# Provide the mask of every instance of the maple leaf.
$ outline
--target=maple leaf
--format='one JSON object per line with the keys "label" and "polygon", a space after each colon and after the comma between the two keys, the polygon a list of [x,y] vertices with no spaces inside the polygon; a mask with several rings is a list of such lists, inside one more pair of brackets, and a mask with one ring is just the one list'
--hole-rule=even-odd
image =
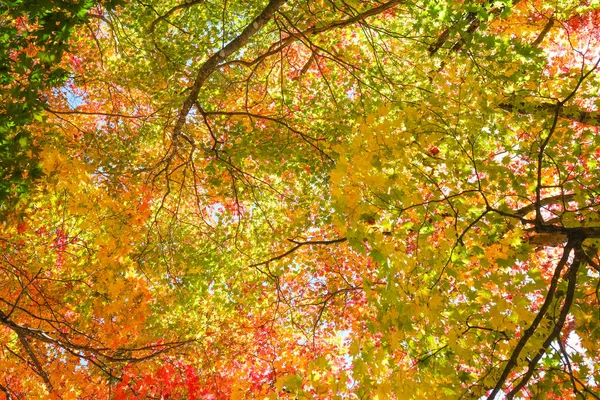
{"label": "maple leaf", "polygon": [[1,392],[7,398],[282,398],[495,398],[499,395],[574,398],[595,397],[598,390],[597,325],[600,227],[597,167],[600,157],[597,93],[600,50],[597,5],[576,0],[491,2],[314,1],[279,0],[241,2],[152,0],[148,2],[110,1],[51,6],[22,2],[0,12],[0,86],[4,101],[0,108],[0,291]]}

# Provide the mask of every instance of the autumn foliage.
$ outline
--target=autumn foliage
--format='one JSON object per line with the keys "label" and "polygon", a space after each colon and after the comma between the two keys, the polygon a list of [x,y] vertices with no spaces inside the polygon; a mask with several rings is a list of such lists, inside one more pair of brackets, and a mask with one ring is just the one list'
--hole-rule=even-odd
{"label": "autumn foliage", "polygon": [[600,399],[600,177],[600,99],[600,5],[588,0],[437,1],[357,0],[100,1],[16,0],[0,3],[0,291],[0,395],[7,399],[502,399]]}

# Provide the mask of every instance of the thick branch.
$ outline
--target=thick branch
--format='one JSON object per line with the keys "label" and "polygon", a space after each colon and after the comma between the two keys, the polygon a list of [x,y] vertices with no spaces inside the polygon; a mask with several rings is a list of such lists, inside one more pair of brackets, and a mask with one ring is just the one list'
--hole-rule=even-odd
{"label": "thick branch", "polygon": [[[600,113],[596,112],[588,111],[583,110],[576,106],[563,106],[559,108],[558,116],[561,118],[588,125],[595,126],[600,126]],[[531,103],[520,102],[518,104],[502,103],[498,106],[505,111],[514,112],[527,115],[537,113],[554,114],[558,105],[550,103],[531,104]]]}
{"label": "thick branch", "polygon": [[492,391],[487,398],[487,400],[493,400],[502,388],[512,370],[516,365],[521,352],[533,335],[546,314],[553,301],[555,293],[561,273],[569,258],[572,249],[581,244],[572,239],[567,242],[562,256],[558,263],[551,280],[547,295],[544,302],[535,318],[531,324],[523,333],[520,339],[512,353],[501,375]]}
{"label": "thick branch", "polygon": [[52,385],[46,372],[43,368],[35,353],[31,347],[25,336],[21,333],[17,332],[20,342],[32,361],[35,367],[37,373],[43,380],[48,390],[52,392]]}
{"label": "thick branch", "polygon": [[282,40],[271,45],[269,51],[266,52],[252,61],[238,60],[229,61],[220,65],[219,67],[236,64],[240,64],[249,67],[258,63],[270,56],[278,53],[284,48],[295,42],[299,41],[303,38],[326,32],[333,29],[346,27],[362,21],[368,18],[379,14],[398,5],[403,1],[399,0],[391,0],[379,6],[368,10],[347,19],[331,22],[323,26],[309,29],[283,39]]}
{"label": "thick branch", "polygon": [[185,100],[180,111],[176,122],[173,129],[173,140],[176,141],[183,128],[187,117],[192,107],[196,101],[203,84],[219,65],[223,61],[230,55],[243,47],[250,39],[255,34],[263,27],[274,14],[287,0],[271,0],[262,12],[235,38],[220,50],[212,55],[200,68],[197,73],[196,78],[188,96]]}
{"label": "thick branch", "polygon": [[532,47],[536,47],[540,45],[553,26],[555,21],[553,16],[551,16],[541,32],[532,44]]}
{"label": "thick branch", "polygon": [[[481,21],[475,12],[469,12],[464,14],[463,13],[462,22],[468,27],[465,31],[460,33],[461,38],[452,46],[451,50],[455,52],[459,51],[462,47],[464,39],[478,30],[481,24]],[[450,37],[451,30],[460,22],[456,22],[450,27],[445,29],[435,42],[428,48],[430,56],[432,56],[443,47]],[[503,5],[499,7],[491,7],[490,13],[497,16],[503,11],[505,6]],[[521,0],[513,0],[513,6],[517,4]],[[487,1],[487,6],[494,3],[491,1]]]}
{"label": "thick branch", "polygon": [[528,383],[534,372],[538,363],[545,353],[550,345],[554,340],[558,339],[573,301],[575,293],[577,272],[581,264],[582,252],[580,245],[575,248],[575,257],[569,270],[566,277],[568,280],[568,286],[566,295],[562,309],[557,322],[556,322],[552,331],[533,358],[529,362],[527,371],[518,384],[507,394],[507,399],[512,400],[520,391]]}
{"label": "thick branch", "polygon": [[402,2],[402,0],[392,0],[378,6],[363,12],[345,20],[333,22],[322,27],[318,28],[314,28],[303,32],[302,35],[310,35],[317,34],[325,32],[334,28],[338,28],[348,26],[364,20],[369,17],[377,15],[385,11],[394,7]]}
{"label": "thick branch", "polygon": [[[79,353],[82,351],[92,353],[98,357],[102,358],[109,362],[140,362],[189,343],[195,340],[189,340],[165,343],[134,348],[119,348],[111,355],[106,353],[114,350],[108,347],[95,347],[84,345],[74,343],[65,337],[59,338],[52,337],[45,331],[27,326],[21,325],[11,320],[4,312],[0,311],[0,323],[15,332],[20,338],[33,339],[60,347],[73,354],[79,357],[85,358]],[[150,354],[123,357],[118,355],[125,353],[142,353],[145,352],[150,352]],[[31,357],[32,355],[25,344],[27,341],[23,344]]]}
{"label": "thick branch", "polygon": [[10,400],[12,399],[11,394],[8,388],[0,384],[0,391],[4,393],[6,397],[6,400]]}
{"label": "thick branch", "polygon": [[[539,202],[540,206],[545,206],[559,203],[560,202],[568,202],[573,200],[576,194],[561,194],[559,195],[553,196],[541,199]],[[517,210],[515,210],[514,214],[519,217],[524,217],[531,212],[535,211],[536,204],[532,203]]]}

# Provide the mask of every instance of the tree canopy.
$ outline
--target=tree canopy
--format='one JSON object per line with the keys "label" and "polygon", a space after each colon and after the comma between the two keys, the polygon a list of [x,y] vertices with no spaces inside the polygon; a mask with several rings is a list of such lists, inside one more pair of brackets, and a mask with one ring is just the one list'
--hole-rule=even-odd
{"label": "tree canopy", "polygon": [[600,114],[600,6],[596,0],[407,1],[393,0],[205,0],[41,1],[15,0],[0,3],[0,365],[0,392],[7,399],[45,398],[186,399],[519,399],[600,399]]}

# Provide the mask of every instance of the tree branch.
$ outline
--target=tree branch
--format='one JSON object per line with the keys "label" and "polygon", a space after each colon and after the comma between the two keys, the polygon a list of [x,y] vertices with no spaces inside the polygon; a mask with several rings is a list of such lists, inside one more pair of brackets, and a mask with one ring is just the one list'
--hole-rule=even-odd
{"label": "tree branch", "polygon": [[556,267],[553,275],[550,284],[545,300],[533,321],[529,327],[524,332],[512,353],[501,375],[491,393],[488,395],[487,400],[494,400],[506,381],[513,368],[517,365],[520,353],[536,331],[540,323],[543,319],[552,303],[558,282],[564,267],[568,261],[571,251],[581,243],[571,238],[565,246],[563,254]]}
{"label": "tree branch", "polygon": [[[564,106],[559,109],[558,117],[591,126],[600,126],[600,113],[593,111],[586,111],[576,106]],[[517,104],[503,103],[499,103],[499,108],[509,112],[515,112],[528,115],[539,112],[548,113],[554,113],[558,105],[551,103],[542,103],[536,104],[521,102]]]}
{"label": "tree branch", "polygon": [[532,44],[532,47],[538,47],[542,42],[553,26],[555,21],[553,16],[551,16],[546,24],[538,36]]}
{"label": "tree branch", "polygon": [[178,10],[192,7],[193,6],[201,3],[205,1],[206,0],[191,0],[193,1],[186,2],[173,7],[163,15],[153,21],[150,27],[150,32],[153,32],[155,30],[156,26],[160,21],[165,20],[171,15]]}
{"label": "tree branch", "polygon": [[540,145],[537,160],[537,175],[535,193],[536,191],[535,208],[535,221],[536,229],[541,229],[543,226],[543,221],[541,213],[541,200],[542,178],[543,162],[546,148],[556,129],[560,112],[564,105],[574,97],[584,81],[589,76],[594,72],[600,63],[600,57],[596,63],[587,73],[583,74],[583,66],[582,69],[582,73],[574,89],[561,101],[557,101],[555,108],[551,126],[546,137]]}
{"label": "tree branch", "polygon": [[219,65],[223,61],[230,55],[243,47],[253,35],[257,33],[268,21],[274,14],[287,0],[271,0],[262,12],[235,38],[221,49],[213,54],[198,70],[194,83],[190,89],[190,93],[183,103],[177,119],[173,128],[173,141],[176,142],[186,122],[187,117],[192,107],[196,101],[203,85],[206,80],[214,71]]}
{"label": "tree branch", "polygon": [[396,6],[402,2],[401,0],[391,0],[386,3],[363,12],[353,17],[342,20],[331,22],[321,27],[317,27],[305,30],[295,35],[289,36],[278,42],[274,43],[270,46],[270,50],[262,54],[262,55],[251,61],[241,60],[234,60],[221,64],[219,67],[236,64],[240,64],[249,67],[258,63],[270,56],[279,53],[282,49],[299,40],[302,38],[326,32],[333,29],[345,27],[362,21],[370,17],[381,13]]}
{"label": "tree branch", "polygon": [[269,259],[258,263],[252,264],[247,266],[252,268],[260,266],[269,264],[271,262],[282,259],[291,254],[300,248],[304,246],[313,245],[328,245],[332,244],[341,243],[347,241],[346,237],[331,240],[327,240],[305,241],[301,242],[290,239],[287,239],[296,245],[285,252]]}
{"label": "tree branch", "polygon": [[[463,14],[462,22],[469,25],[468,26],[464,33],[460,34],[461,38],[452,46],[451,51],[458,52],[462,47],[464,40],[467,36],[472,34],[480,28],[481,21],[475,12],[470,12]],[[444,45],[449,40],[452,29],[461,22],[456,22],[450,27],[445,29],[435,42],[428,49],[430,56],[435,55]],[[483,6],[492,5],[490,13],[494,15],[499,15],[504,9],[504,5],[497,7],[493,6],[493,1],[489,0]],[[513,6],[520,2],[520,0],[513,0]]]}
{"label": "tree branch", "polygon": [[48,391],[52,391],[53,387],[46,372],[43,368],[37,357],[26,338],[23,333],[16,332],[23,347],[26,351],[33,363],[35,367],[37,373],[43,380],[48,390]]}
{"label": "tree branch", "polygon": [[[545,206],[555,204],[559,202],[568,202],[573,200],[576,194],[559,194],[561,195],[552,196],[545,198],[539,200],[540,206]],[[518,217],[524,217],[531,212],[535,211],[536,205],[535,202],[528,205],[515,210],[514,214]]]}
{"label": "tree branch", "polygon": [[581,243],[575,247],[575,256],[570,268],[566,275],[568,282],[568,286],[566,295],[562,309],[558,320],[555,324],[553,330],[543,343],[534,357],[529,362],[528,368],[525,374],[520,381],[507,395],[507,399],[512,400],[529,381],[535,370],[538,363],[545,353],[552,342],[558,338],[563,327],[573,301],[575,293],[577,273],[581,263],[582,254]]}
{"label": "tree branch", "polygon": [[0,391],[4,393],[6,397],[6,400],[12,400],[11,394],[8,388],[0,384]]}
{"label": "tree branch", "polygon": [[284,120],[269,116],[247,112],[233,111],[214,111],[210,112],[204,111],[201,115],[206,116],[214,115],[217,116],[234,116],[261,119],[274,122],[286,128],[291,132],[299,136],[305,142],[316,150],[324,157],[333,162],[333,159],[313,142],[318,142],[320,139],[308,135],[294,128]]}

